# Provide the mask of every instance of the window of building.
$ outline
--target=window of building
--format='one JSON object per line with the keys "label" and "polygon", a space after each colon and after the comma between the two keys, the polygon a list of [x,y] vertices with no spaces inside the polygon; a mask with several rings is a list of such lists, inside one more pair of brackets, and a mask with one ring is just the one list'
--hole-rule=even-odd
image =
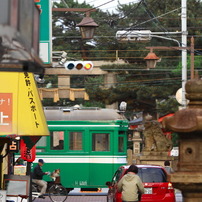
{"label": "window of building", "polygon": [[118,138],[118,152],[124,152],[124,137],[120,136]]}
{"label": "window of building", "polygon": [[70,132],[69,135],[69,150],[83,150],[82,141],[82,132]]}
{"label": "window of building", "polygon": [[109,139],[110,135],[107,133],[93,133],[92,136],[92,151],[109,151],[109,146],[110,142]]}
{"label": "window of building", "polygon": [[52,131],[50,135],[51,135],[51,150],[63,150],[64,148],[64,131]]}

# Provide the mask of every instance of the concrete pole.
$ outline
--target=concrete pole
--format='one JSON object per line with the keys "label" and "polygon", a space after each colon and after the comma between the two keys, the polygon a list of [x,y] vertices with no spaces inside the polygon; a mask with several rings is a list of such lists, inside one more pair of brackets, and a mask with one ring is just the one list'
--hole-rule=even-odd
{"label": "concrete pole", "polygon": [[26,175],[29,176],[30,176],[29,185],[28,184],[29,188],[29,193],[28,202],[32,202],[32,182],[31,169],[31,165],[32,163],[31,162],[27,162],[27,166]]}
{"label": "concrete pole", "polygon": [[191,40],[191,68],[190,66],[191,70],[191,79],[194,79],[195,77],[194,73],[195,75],[194,70],[194,38],[192,35]]}
{"label": "concrete pole", "polygon": [[[187,0],[181,0],[181,22],[182,40],[182,47],[187,47]],[[187,81],[187,51],[186,49],[182,49],[182,104],[183,108],[185,108],[187,104],[187,101],[185,97],[185,85]]]}

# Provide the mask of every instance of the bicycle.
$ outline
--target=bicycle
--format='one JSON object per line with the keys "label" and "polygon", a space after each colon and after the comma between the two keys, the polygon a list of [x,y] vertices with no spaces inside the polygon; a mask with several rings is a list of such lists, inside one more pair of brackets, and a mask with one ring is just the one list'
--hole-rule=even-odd
{"label": "bicycle", "polygon": [[[48,184],[47,183],[48,187],[47,185],[47,191],[46,191],[48,195],[52,202],[63,202],[67,199],[68,195],[67,189],[61,185],[60,179],[60,175],[59,177],[56,177],[55,181],[51,181],[47,182]],[[39,186],[37,184],[33,183],[32,183],[32,201],[33,201],[37,198],[39,197]]]}

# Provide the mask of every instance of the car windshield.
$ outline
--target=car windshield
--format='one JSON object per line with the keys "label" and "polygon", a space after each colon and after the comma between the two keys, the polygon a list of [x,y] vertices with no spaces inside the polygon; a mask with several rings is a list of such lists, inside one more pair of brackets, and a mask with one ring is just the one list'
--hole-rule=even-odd
{"label": "car windshield", "polygon": [[141,178],[142,182],[167,182],[166,177],[166,175],[164,171],[160,168],[139,168],[138,173],[139,177]]}

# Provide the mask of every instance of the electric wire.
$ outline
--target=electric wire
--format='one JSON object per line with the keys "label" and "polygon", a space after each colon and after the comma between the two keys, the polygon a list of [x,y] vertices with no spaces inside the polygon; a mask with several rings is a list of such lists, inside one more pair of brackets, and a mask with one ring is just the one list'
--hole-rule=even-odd
{"label": "electric wire", "polygon": [[[159,18],[168,14],[170,14],[170,13],[180,9],[181,8],[176,8],[178,9],[175,9],[166,13],[156,17],[156,16],[151,19],[144,22],[140,23],[137,25],[135,25],[135,27],[136,27],[144,23],[146,23],[150,21],[155,21]],[[154,16],[154,14],[150,11],[148,11],[148,8],[144,0],[141,0],[138,4],[136,8],[138,8],[140,4],[142,4],[143,3],[146,8],[147,13],[150,15]],[[113,0],[111,1],[109,1],[103,4],[102,4],[99,6],[97,7],[100,7],[113,1],[115,1]],[[130,28],[131,30],[134,26],[131,26]],[[200,54],[200,52],[196,53],[199,54]],[[89,11],[91,10],[90,8]]]}
{"label": "electric wire", "polygon": [[[150,9],[149,9],[145,0],[143,0],[142,3],[144,7],[145,12],[147,13],[150,18],[155,18],[156,17]],[[165,29],[165,27],[157,25],[159,24],[160,24],[160,23],[157,17],[156,19],[154,19],[155,26],[156,24],[158,28],[159,27],[163,32],[167,32],[169,31]]]}
{"label": "electric wire", "polygon": [[[168,87],[169,85],[173,86],[174,85],[179,85],[180,88],[181,82],[181,77],[177,78],[179,79],[174,79],[167,81],[164,80],[164,79],[157,81],[141,81],[137,82],[133,81],[127,82],[126,80],[126,82],[108,83],[79,83],[70,85],[66,85],[62,86],[60,85],[61,88],[85,88],[92,87],[93,84],[93,87],[99,87],[103,90],[107,90],[111,88],[120,87],[127,87],[127,88],[136,86],[137,87],[145,86],[156,87],[164,87],[162,86]],[[52,85],[53,88],[57,88],[59,86],[55,85]],[[75,87],[72,87],[73,86]],[[81,86],[83,87],[80,87]]]}
{"label": "electric wire", "polygon": [[[141,0],[138,4],[136,8],[138,8],[141,3],[143,3],[146,8],[146,12],[149,13],[149,17],[150,15],[154,16],[154,14],[150,11],[148,9],[147,5],[144,0]],[[154,17],[150,20],[154,20],[152,21],[158,20],[158,17]],[[97,7],[101,7],[101,6],[111,2],[112,1],[109,1],[105,3]],[[126,14],[123,18],[126,16],[127,16]],[[166,32],[168,32],[167,29]],[[163,15],[159,16],[160,17]],[[115,0],[111,0],[113,1]],[[90,8],[89,10],[91,10]],[[169,11],[168,13],[170,13]]]}
{"label": "electric wire", "polygon": [[[112,1],[109,1],[105,3],[100,5],[101,6],[97,6],[96,8],[101,7],[103,5],[110,3]],[[141,0],[138,5],[137,7],[137,9],[139,5],[143,2],[145,5],[146,7],[146,4],[144,0]],[[155,17],[150,20],[154,19],[152,20],[157,20],[158,18],[159,17]],[[146,20],[145,24],[147,22]],[[90,8],[89,11],[91,10]],[[152,14],[154,17],[153,13]],[[161,17],[163,16],[158,16]],[[113,1],[115,0],[111,0]],[[148,9],[148,8],[147,7],[147,9]],[[148,12],[149,12],[149,11],[148,10]],[[151,11],[150,12],[151,14]]]}
{"label": "electric wire", "polygon": [[[158,27],[158,23],[160,23],[158,19],[153,13],[150,9],[149,11],[147,4],[145,0],[142,0],[142,5],[144,5],[146,13],[149,15],[154,22]],[[161,30],[164,30],[164,33],[170,33],[168,31],[165,27],[161,26],[161,28],[160,26]],[[181,46],[184,45],[182,43],[178,41]],[[169,34],[166,35],[168,35],[170,39],[172,39]],[[188,51],[190,51],[189,49]],[[195,50],[194,51],[195,53]]]}
{"label": "electric wire", "polygon": [[142,3],[143,0],[139,1],[139,2],[135,8],[135,5],[137,4],[134,4],[132,5],[130,10],[124,14],[124,16],[120,18],[117,19],[119,20],[124,19],[130,15],[132,10],[132,12],[134,12],[139,8]]}
{"label": "electric wire", "polygon": [[88,4],[93,3],[101,0],[93,0],[89,2],[88,3]]}
{"label": "electric wire", "polygon": [[180,9],[182,8],[180,7],[181,8],[177,8],[170,11],[161,15],[155,17],[145,21],[138,24],[135,24],[130,27],[129,31],[134,28],[147,23],[159,18],[169,14],[175,12]]}
{"label": "electric wire", "polygon": [[[88,10],[86,11],[89,12],[92,10],[97,9],[95,8],[99,8],[114,1],[116,0],[111,0],[109,1],[108,1],[100,5],[95,7]],[[89,22],[88,21],[88,23],[89,23]]]}
{"label": "electric wire", "polygon": [[[136,0],[133,0],[133,1],[122,4],[120,5],[129,5],[135,3],[133,2],[138,3]],[[117,6],[115,7],[116,6],[112,6],[110,7],[102,8],[102,10],[104,10],[108,11],[108,10],[113,8],[117,8]],[[92,2],[88,2],[88,4],[96,2],[97,1],[90,1]],[[98,1],[100,0],[96,0]],[[141,1],[143,0],[139,0]],[[119,4],[119,1],[118,2]]]}

